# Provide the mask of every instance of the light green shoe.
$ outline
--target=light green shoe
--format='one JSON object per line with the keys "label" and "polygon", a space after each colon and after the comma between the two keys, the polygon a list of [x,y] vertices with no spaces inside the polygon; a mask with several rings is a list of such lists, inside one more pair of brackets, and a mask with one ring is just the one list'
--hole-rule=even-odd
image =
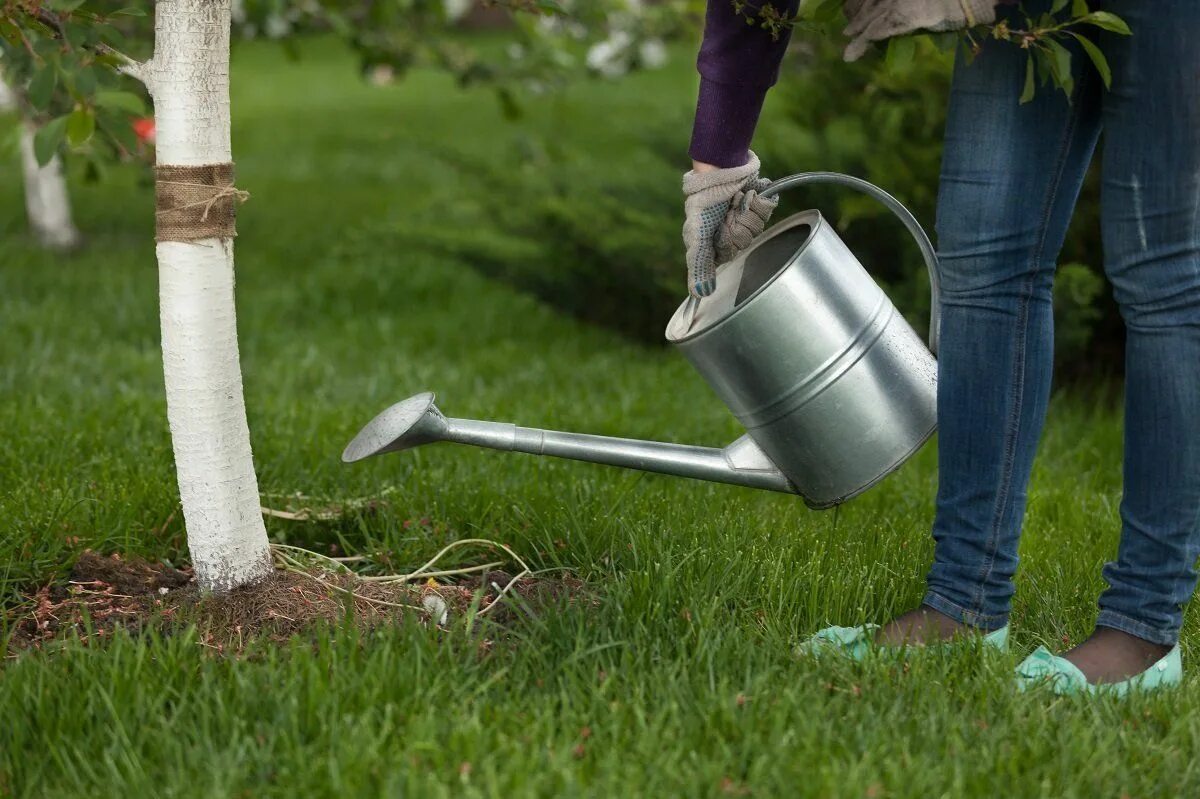
{"label": "light green shoe", "polygon": [[1123,681],[1115,683],[1091,684],[1079,668],[1064,658],[1054,655],[1041,645],[1025,659],[1016,669],[1018,689],[1023,691],[1046,687],[1059,696],[1082,694],[1125,696],[1132,692],[1143,692],[1180,684],[1182,677],[1181,648],[1177,645],[1162,658],[1141,673]]}
{"label": "light green shoe", "polygon": [[[875,645],[874,636],[880,626],[873,623],[852,627],[833,626],[822,629],[796,647],[795,652],[797,656],[816,656],[836,653],[861,662],[871,651],[888,651],[922,647],[911,645]],[[983,644],[1001,651],[1007,651],[1008,643],[1009,625],[1005,626],[983,636]],[[970,637],[960,637],[934,646],[955,646],[970,642]]]}

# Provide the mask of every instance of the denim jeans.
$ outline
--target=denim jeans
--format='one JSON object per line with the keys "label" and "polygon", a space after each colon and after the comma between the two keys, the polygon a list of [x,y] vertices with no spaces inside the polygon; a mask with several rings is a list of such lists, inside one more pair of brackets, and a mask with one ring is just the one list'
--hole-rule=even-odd
{"label": "denim jeans", "polygon": [[942,303],[938,409],[940,474],[934,527],[935,555],[924,603],[958,620],[990,631],[1007,623],[1027,488],[1050,392],[1053,349],[1052,287],[1055,265],[1082,181],[1101,135],[1103,263],[1127,330],[1122,530],[1117,559],[1103,568],[1108,587],[1101,597],[1098,623],[1166,646],[1177,642],[1184,606],[1196,586],[1195,562],[1200,551],[1200,46],[1200,3],[1196,0],[1111,0],[1098,5],[1123,17],[1134,31],[1130,38],[1104,32],[1096,38],[1112,65],[1112,87],[1106,91],[1096,70],[1077,52],[1076,88],[1071,99],[1046,86],[1028,104],[1018,104],[1025,77],[1025,53],[1013,46],[989,41],[971,64],[961,57],[956,65],[948,114],[937,217]]}

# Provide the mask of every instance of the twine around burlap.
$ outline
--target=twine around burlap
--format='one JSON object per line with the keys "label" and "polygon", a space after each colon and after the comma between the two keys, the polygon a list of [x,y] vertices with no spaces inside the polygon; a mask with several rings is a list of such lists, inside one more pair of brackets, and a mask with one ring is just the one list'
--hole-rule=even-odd
{"label": "twine around burlap", "polygon": [[163,165],[155,167],[156,228],[156,241],[190,242],[208,238],[231,238],[236,236],[236,205],[248,199],[249,193],[234,187],[234,163],[225,163],[195,166]]}

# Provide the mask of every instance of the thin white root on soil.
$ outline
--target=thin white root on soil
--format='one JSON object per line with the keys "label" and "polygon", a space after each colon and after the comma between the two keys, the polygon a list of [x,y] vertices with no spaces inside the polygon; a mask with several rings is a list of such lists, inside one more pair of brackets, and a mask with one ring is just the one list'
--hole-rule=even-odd
{"label": "thin white root on soil", "polygon": [[[461,575],[487,571],[503,565],[504,561],[496,561],[488,563],[464,568],[425,572],[418,576],[426,578]],[[406,582],[414,579],[412,575],[381,575],[379,576],[361,576],[359,579],[365,582],[374,582],[385,583]]]}
{"label": "thin white root on soil", "polygon": [[[506,553],[521,567],[521,571],[503,587],[497,586],[497,596],[476,613],[476,617],[484,615],[493,610],[520,581],[533,573],[526,561],[507,545],[487,539],[470,538],[456,541],[445,546],[427,562],[412,572],[405,574],[358,577],[360,581],[382,583],[407,583],[418,579],[461,575],[487,571],[504,563],[499,561],[474,566],[433,571],[433,567],[448,553],[458,547],[472,545],[498,549]],[[345,574],[355,574],[343,561],[304,548],[281,544],[272,544],[271,549],[277,564],[283,569],[299,574],[328,588],[376,605],[418,610],[427,610],[426,608],[373,598],[340,586],[311,573],[300,559],[307,558],[316,559],[330,564],[335,572]]]}
{"label": "thin white root on soil", "polygon": [[499,549],[503,551],[522,567],[523,572],[527,573],[531,571],[527,563],[507,545],[487,539],[470,538],[456,541],[446,546],[425,564],[404,578],[411,579],[421,576],[428,576],[425,571],[433,566],[447,553],[457,547],[471,544]]}
{"label": "thin white root on soil", "polygon": [[479,611],[476,616],[483,616],[496,607],[508,592],[522,579],[530,574],[530,570],[526,568],[512,579],[509,583],[499,590],[495,599],[490,603]]}
{"label": "thin white root on soil", "polygon": [[277,562],[286,570],[303,576],[331,590],[339,592],[374,605],[415,610],[422,610],[421,607],[369,597],[342,587],[314,575],[305,569],[303,564],[296,560],[279,552],[274,552]]}

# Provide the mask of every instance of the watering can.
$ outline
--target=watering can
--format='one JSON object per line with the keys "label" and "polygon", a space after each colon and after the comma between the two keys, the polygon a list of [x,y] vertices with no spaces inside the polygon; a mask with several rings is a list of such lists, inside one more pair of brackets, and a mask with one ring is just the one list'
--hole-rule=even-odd
{"label": "watering can", "polygon": [[342,457],[346,463],[439,441],[566,458],[797,494],[813,509],[829,508],[854,497],[896,470],[930,438],[936,429],[936,353],[939,313],[936,253],[921,226],[899,201],[867,181],[834,172],[799,173],[776,181],[760,192],[763,197],[805,184],[830,183],[866,192],[898,216],[917,242],[929,270],[932,298],[928,348],[819,212],[811,209],[776,223],[734,259],[719,267],[715,292],[700,300],[690,298],[674,313],[665,336],[684,354],[748,432],[723,449],[526,428],[506,423],[450,418],[440,412],[431,393],[418,394],[389,407],[368,423],[347,446]]}

